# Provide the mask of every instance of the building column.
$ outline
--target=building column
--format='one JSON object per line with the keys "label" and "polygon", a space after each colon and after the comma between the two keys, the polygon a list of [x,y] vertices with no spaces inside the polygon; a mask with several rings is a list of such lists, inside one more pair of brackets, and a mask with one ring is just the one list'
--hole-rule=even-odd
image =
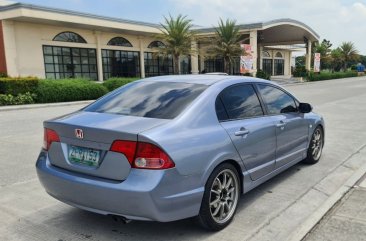
{"label": "building column", "polygon": [[97,31],[94,31],[95,39],[96,39],[97,53],[97,63],[98,77],[98,81],[103,82],[104,78],[103,73],[103,67],[102,50],[101,41],[100,36],[101,38],[101,32]]}
{"label": "building column", "polygon": [[292,65],[292,51],[289,51],[288,54],[288,75],[291,76],[292,76],[292,71],[291,73],[292,67],[291,69]]}
{"label": "building column", "polygon": [[[16,39],[14,23],[12,20],[3,20],[2,22],[3,38],[5,51],[5,55],[7,71],[7,75],[14,77],[15,76],[20,76],[18,65],[18,60],[16,44]],[[45,74],[45,72],[43,69],[43,74]]]}
{"label": "building column", "polygon": [[263,59],[262,55],[263,51],[263,47],[261,44],[259,47],[259,58],[258,56],[259,62],[258,60],[259,64],[259,69],[263,70]]}
{"label": "building column", "polygon": [[307,47],[306,62],[305,67],[306,65],[306,70],[310,71],[311,69],[311,58],[312,48],[312,44],[311,40],[308,40]]}
{"label": "building column", "polygon": [[272,72],[271,76],[274,76],[275,71],[275,67],[274,54],[274,50],[271,50],[272,62]]}
{"label": "building column", "polygon": [[139,40],[140,50],[139,54],[140,56],[140,72],[141,78],[145,78],[145,72],[144,51],[143,40],[140,36]]}
{"label": "building column", "polygon": [[258,51],[257,34],[257,30],[254,30],[250,31],[250,43],[252,51],[253,63],[253,71],[252,69],[253,76],[256,76],[257,68],[257,63]]}
{"label": "building column", "polygon": [[205,70],[205,58],[204,51],[202,50],[199,51],[200,59],[200,64],[201,68],[200,71],[203,72],[201,71]]}
{"label": "building column", "polygon": [[198,61],[198,45],[196,41],[192,41],[191,47],[192,51],[191,58],[191,73],[194,74],[199,74]]}

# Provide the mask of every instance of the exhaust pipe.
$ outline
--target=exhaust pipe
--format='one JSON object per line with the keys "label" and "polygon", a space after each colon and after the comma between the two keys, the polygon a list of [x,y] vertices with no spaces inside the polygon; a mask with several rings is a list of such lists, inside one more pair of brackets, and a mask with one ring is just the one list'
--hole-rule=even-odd
{"label": "exhaust pipe", "polygon": [[123,224],[127,224],[131,222],[133,220],[127,219],[128,218],[122,216],[112,215],[113,220],[117,222],[122,222]]}

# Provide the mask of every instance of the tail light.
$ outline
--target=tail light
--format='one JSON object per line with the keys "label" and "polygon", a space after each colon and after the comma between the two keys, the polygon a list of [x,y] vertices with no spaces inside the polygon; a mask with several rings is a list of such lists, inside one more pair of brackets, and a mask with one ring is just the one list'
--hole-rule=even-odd
{"label": "tail light", "polygon": [[60,139],[57,133],[53,130],[46,128],[44,128],[44,141],[43,148],[47,151],[52,143],[53,142],[60,142]]}
{"label": "tail light", "polygon": [[109,150],[117,152],[124,154],[130,163],[132,168],[147,169],[166,169],[173,168],[175,165],[168,155],[156,145],[150,143],[129,141],[115,140]]}

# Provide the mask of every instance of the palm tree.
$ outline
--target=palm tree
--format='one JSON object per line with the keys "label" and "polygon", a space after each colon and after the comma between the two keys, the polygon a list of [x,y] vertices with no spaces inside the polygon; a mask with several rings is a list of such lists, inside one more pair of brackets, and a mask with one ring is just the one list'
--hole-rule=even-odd
{"label": "palm tree", "polygon": [[242,35],[239,32],[239,27],[236,26],[236,21],[228,19],[224,22],[221,18],[219,21],[218,27],[215,28],[216,34],[214,38],[214,42],[211,48],[210,47],[207,52],[222,57],[224,61],[224,72],[229,73],[230,69],[230,65],[233,61],[235,57],[242,55],[242,50],[240,46],[240,43],[242,39]]}
{"label": "palm tree", "polygon": [[340,47],[337,48],[332,50],[330,55],[331,57],[331,63],[333,73],[334,71],[339,72],[342,68],[342,66],[344,62],[342,55],[342,53]]}
{"label": "palm tree", "polygon": [[355,48],[354,43],[350,42],[343,42],[340,47],[340,51],[342,58],[344,62],[344,71],[346,71],[348,63],[351,61],[353,61],[359,59],[359,57],[358,50]]}
{"label": "palm tree", "polygon": [[160,24],[162,28],[161,31],[163,33],[158,36],[166,45],[164,48],[159,48],[159,52],[165,56],[169,55],[173,56],[174,66],[174,73],[179,75],[179,57],[182,55],[187,55],[192,54],[191,44],[194,37],[195,33],[191,30],[193,25],[191,20],[186,18],[188,16],[182,16],[181,14],[174,18],[169,14],[169,18],[165,17],[164,16],[165,22],[164,24]]}

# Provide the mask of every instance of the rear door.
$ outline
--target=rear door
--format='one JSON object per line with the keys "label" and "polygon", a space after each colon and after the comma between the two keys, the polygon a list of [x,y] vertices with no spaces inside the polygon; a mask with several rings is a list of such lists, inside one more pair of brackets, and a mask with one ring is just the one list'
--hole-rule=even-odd
{"label": "rear door", "polygon": [[254,88],[252,84],[241,84],[228,87],[217,97],[216,104],[216,111],[220,122],[222,126],[228,133],[252,179],[255,180],[273,171],[275,167],[276,132],[275,125],[271,117],[264,116],[264,112]]}
{"label": "rear door", "polygon": [[296,100],[289,94],[280,88],[279,87],[267,84],[258,84],[257,87],[265,105],[269,116],[271,116],[276,123],[277,148],[276,153],[276,168],[280,167],[292,161],[298,161],[302,159],[307,148],[309,126],[306,119],[304,118],[304,114],[298,111]]}

